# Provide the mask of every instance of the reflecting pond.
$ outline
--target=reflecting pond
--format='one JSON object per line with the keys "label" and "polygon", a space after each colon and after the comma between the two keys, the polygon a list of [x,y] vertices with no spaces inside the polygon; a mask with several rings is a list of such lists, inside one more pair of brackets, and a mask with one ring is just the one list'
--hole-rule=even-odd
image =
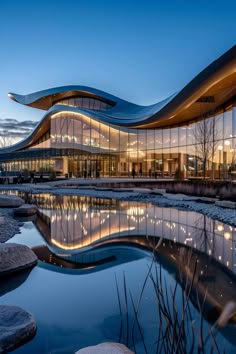
{"label": "reflecting pond", "polygon": [[[33,195],[39,209],[37,218],[26,222],[18,235],[9,241],[27,244],[33,248],[39,259],[38,265],[29,273],[16,277],[5,286],[0,287],[1,303],[18,305],[34,314],[39,329],[34,339],[14,352],[19,353],[73,353],[80,348],[106,341],[119,341],[127,345],[137,353],[148,353],[165,352],[163,348],[158,347],[158,335],[167,328],[163,318],[160,322],[161,310],[168,304],[170,315],[180,322],[182,314],[183,288],[189,288],[192,279],[191,295],[185,320],[188,342],[180,344],[189,352],[191,343],[197,338],[192,323],[199,324],[203,317],[204,333],[208,333],[211,325],[216,319],[223,305],[229,301],[235,299],[236,289],[235,273],[236,269],[236,229],[200,214],[171,208],[163,208],[149,204],[89,197],[69,196],[55,196],[48,194]],[[233,352],[236,343],[234,321],[227,328],[217,334],[217,342],[221,350],[226,349],[228,353]],[[200,316],[198,300],[205,301],[202,317]],[[207,351],[212,345],[210,340],[207,344]],[[178,309],[175,314],[174,301]],[[162,288],[163,294],[156,290]]]}

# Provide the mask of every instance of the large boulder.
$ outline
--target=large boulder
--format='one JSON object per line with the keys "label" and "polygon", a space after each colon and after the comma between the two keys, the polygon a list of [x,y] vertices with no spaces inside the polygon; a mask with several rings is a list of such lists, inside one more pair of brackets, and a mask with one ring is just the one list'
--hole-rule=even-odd
{"label": "large boulder", "polygon": [[37,213],[37,206],[33,204],[24,204],[19,207],[15,209],[14,210],[14,215],[17,216],[28,216],[33,215]]}
{"label": "large boulder", "polygon": [[28,247],[24,245],[17,244],[11,243],[3,243],[5,244],[0,244],[0,276],[15,272],[20,270],[23,269],[29,268],[37,264],[37,258],[33,251]]}
{"label": "large boulder", "polygon": [[22,226],[19,222],[11,217],[4,216],[0,216],[0,243],[6,242],[7,241],[16,234],[20,232],[20,226]]}
{"label": "large boulder", "polygon": [[98,345],[94,346],[87,347],[80,350],[75,353],[76,354],[134,354],[133,352],[128,349],[125,345],[118,343],[108,342],[106,343],[102,343]]}
{"label": "large boulder", "polygon": [[0,195],[0,207],[18,207],[24,204],[24,200],[21,198],[13,195],[9,195],[3,194],[4,195]]}
{"label": "large boulder", "polygon": [[32,314],[16,306],[0,305],[0,352],[7,352],[13,350],[22,344],[29,340],[35,335],[36,331],[36,323]]}

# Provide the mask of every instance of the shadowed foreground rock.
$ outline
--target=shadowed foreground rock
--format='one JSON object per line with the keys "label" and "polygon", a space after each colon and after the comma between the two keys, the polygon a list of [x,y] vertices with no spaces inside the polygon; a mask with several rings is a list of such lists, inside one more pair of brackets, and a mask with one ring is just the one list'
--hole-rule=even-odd
{"label": "shadowed foreground rock", "polygon": [[32,268],[29,268],[22,270],[19,272],[13,273],[11,274],[0,278],[0,297],[14,290],[23,284],[27,279],[32,270]]}
{"label": "shadowed foreground rock", "polygon": [[35,335],[36,331],[36,323],[32,314],[24,310],[19,307],[15,306],[0,305],[0,353],[5,353],[14,349],[29,340]]}
{"label": "shadowed foreground rock", "polygon": [[112,343],[102,343],[98,345],[94,346],[87,347],[80,350],[75,353],[76,354],[134,354],[133,352],[128,349],[125,345],[118,343],[114,343],[110,342]]}
{"label": "shadowed foreground rock", "polygon": [[11,243],[7,243],[3,244],[0,244],[0,276],[1,276],[19,271],[19,270],[29,268],[37,264],[37,257],[32,250],[28,247],[24,245],[17,244]]}
{"label": "shadowed foreground rock", "polygon": [[17,216],[26,216],[33,215],[37,213],[37,209],[36,205],[30,204],[24,204],[19,207],[15,209],[14,210],[14,215]]}
{"label": "shadowed foreground rock", "polygon": [[8,195],[2,194],[4,195],[0,195],[0,208],[3,207],[18,207],[25,203],[23,199],[13,195]]}

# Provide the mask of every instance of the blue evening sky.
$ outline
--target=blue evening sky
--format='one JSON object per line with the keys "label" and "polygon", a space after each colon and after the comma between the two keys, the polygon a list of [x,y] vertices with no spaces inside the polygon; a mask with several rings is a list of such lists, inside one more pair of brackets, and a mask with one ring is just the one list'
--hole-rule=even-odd
{"label": "blue evening sky", "polygon": [[0,118],[14,118],[21,121],[27,119],[36,121],[42,117],[43,112],[35,109],[22,106],[9,99],[6,93],[11,92],[25,94],[57,86],[71,85],[84,85],[97,88],[138,104],[147,105],[165,98],[182,88],[204,68],[236,43],[236,0],[230,0],[106,0],[0,0]]}

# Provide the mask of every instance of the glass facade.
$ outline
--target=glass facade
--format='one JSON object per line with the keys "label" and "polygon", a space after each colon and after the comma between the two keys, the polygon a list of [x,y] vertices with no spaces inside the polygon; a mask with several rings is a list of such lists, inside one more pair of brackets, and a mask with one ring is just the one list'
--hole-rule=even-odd
{"label": "glass facade", "polygon": [[179,179],[204,178],[225,179],[232,178],[236,172],[236,107],[214,116],[188,125],[166,129],[140,129],[124,128],[104,123],[81,113],[67,112],[61,112],[51,115],[50,130],[27,149],[2,155],[2,169],[10,171],[24,169],[31,171],[53,171],[70,174],[77,177],[88,177],[111,176],[124,177],[175,178]]}

